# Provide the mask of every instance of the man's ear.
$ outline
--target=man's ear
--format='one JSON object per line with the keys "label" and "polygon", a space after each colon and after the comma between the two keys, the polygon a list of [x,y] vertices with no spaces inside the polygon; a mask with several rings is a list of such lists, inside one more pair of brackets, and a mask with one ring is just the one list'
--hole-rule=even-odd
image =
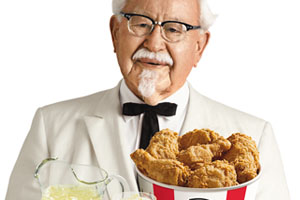
{"label": "man's ear", "polygon": [[118,40],[118,32],[120,23],[116,15],[113,15],[110,19],[110,29],[112,41],[113,42],[114,52],[116,52],[116,47]]}
{"label": "man's ear", "polygon": [[201,58],[204,51],[207,45],[210,38],[210,33],[209,31],[205,31],[205,32],[200,34],[196,44],[196,50],[195,48],[196,52],[195,51],[196,55],[195,64],[194,66],[197,66],[197,64]]}

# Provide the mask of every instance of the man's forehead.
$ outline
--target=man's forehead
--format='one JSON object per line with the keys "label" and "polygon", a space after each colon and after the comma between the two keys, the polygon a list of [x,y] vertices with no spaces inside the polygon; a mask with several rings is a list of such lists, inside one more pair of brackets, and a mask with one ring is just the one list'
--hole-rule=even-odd
{"label": "man's forehead", "polygon": [[198,0],[127,0],[123,10],[124,12],[128,12],[142,14],[152,17],[153,19],[160,20],[189,20],[192,18],[199,19],[199,11]]}

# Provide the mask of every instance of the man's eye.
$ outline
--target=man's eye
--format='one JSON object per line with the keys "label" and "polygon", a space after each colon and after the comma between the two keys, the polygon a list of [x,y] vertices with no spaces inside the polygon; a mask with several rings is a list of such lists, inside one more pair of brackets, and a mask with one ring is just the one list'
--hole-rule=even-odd
{"label": "man's eye", "polygon": [[169,32],[174,33],[181,32],[175,28],[170,27],[166,30]]}
{"label": "man's eye", "polygon": [[140,24],[135,25],[141,28],[145,28],[149,27],[149,25],[144,23],[145,24],[142,23]]}

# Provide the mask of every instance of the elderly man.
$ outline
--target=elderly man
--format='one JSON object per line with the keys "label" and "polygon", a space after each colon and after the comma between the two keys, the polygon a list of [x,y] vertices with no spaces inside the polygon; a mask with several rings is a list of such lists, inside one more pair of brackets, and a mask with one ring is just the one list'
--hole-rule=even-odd
{"label": "elderly man", "polygon": [[113,7],[114,14],[111,18],[110,25],[112,40],[122,74],[124,78],[115,88],[100,92],[89,96],[62,102],[40,108],[36,112],[31,129],[25,141],[11,176],[6,200],[22,199],[39,200],[41,196],[39,186],[33,175],[35,168],[40,161],[48,157],[57,157],[68,162],[100,166],[110,172],[116,173],[124,177],[129,184],[130,190],[138,190],[136,179],[136,173],[129,155],[138,148],[145,148],[154,132],[164,128],[168,128],[177,132],[181,135],[196,128],[209,128],[218,132],[226,137],[235,132],[241,132],[251,136],[258,145],[262,168],[262,174],[256,197],[257,200],[280,199],[289,200],[289,196],[279,152],[270,124],[265,121],[225,106],[197,93],[186,80],[192,68],[196,66],[208,42],[210,34],[208,30],[214,18],[204,0],[113,0]]}

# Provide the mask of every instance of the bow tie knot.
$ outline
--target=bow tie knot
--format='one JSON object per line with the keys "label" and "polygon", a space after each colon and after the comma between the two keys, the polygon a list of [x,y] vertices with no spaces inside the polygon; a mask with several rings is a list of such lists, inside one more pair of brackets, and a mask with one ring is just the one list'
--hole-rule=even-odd
{"label": "bow tie knot", "polygon": [[176,111],[177,105],[173,103],[169,103],[165,102],[167,103],[161,103],[155,106],[153,106],[146,104],[129,103],[125,103],[123,106],[123,114],[126,115],[133,116],[141,114],[145,112],[153,112],[159,115],[168,116],[172,116],[176,114]]}
{"label": "bow tie knot", "polygon": [[146,149],[150,141],[150,140],[155,133],[159,131],[159,127],[157,115],[168,116],[172,116],[176,114],[177,105],[173,103],[172,103],[164,102],[166,103],[161,103],[155,106],[147,105],[148,104],[127,103],[123,104],[123,114],[125,115],[132,116],[139,115],[145,112],[142,124],[142,134],[140,142],[140,148]]}

